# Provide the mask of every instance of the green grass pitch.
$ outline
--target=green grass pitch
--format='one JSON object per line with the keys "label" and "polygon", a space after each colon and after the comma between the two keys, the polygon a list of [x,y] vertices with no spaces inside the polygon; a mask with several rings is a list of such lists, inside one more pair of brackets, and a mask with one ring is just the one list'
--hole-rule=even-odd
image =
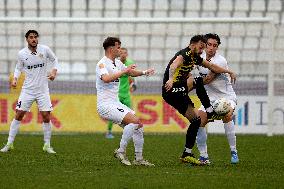
{"label": "green grass pitch", "polygon": [[[209,135],[208,140],[208,149],[212,165],[201,167],[196,167],[180,163],[179,158],[183,149],[184,141],[184,135],[180,134],[158,135],[145,134],[144,157],[157,165],[154,167],[139,167],[133,166],[127,167],[122,165],[113,156],[113,151],[119,145],[120,134],[116,134],[114,139],[105,139],[103,134],[79,134],[75,135],[56,135],[52,137],[52,143],[57,155],[46,154],[42,152],[42,135],[18,135],[14,144],[15,150],[9,153],[4,154],[0,154],[0,189],[11,188],[59,188],[63,189],[68,188],[161,188],[235,188],[261,188],[265,189],[270,188],[284,188],[284,136],[278,136],[268,137],[260,135],[241,135],[237,136],[237,140],[240,162],[238,165],[230,165],[230,152],[225,135]],[[133,159],[133,143],[129,143],[128,154],[129,159]],[[1,143],[5,143],[8,135],[0,135],[0,139]],[[198,155],[196,149],[194,154]]]}

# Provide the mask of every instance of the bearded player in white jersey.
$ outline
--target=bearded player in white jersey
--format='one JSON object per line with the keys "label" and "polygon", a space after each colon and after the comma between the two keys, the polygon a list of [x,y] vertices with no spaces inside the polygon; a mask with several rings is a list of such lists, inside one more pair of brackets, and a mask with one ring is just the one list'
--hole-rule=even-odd
{"label": "bearded player in white jersey", "polygon": [[[236,106],[237,100],[233,87],[228,75],[223,73],[221,74],[216,74],[204,67],[198,66],[199,71],[200,75],[204,77],[205,88],[208,94],[211,104],[216,100],[221,98],[225,98],[229,102],[231,107],[229,113],[223,116],[214,115],[213,119],[218,120],[222,120],[224,124],[225,133],[227,137],[231,152],[231,163],[235,164],[239,162],[236,146],[236,140],[234,124],[233,120],[233,112]],[[228,69],[228,65],[226,59],[217,52],[218,48],[221,43],[219,36],[215,34],[210,33],[205,35],[206,41],[207,41],[205,50],[201,56],[203,58],[207,60],[224,68]],[[197,136],[197,146],[200,153],[200,161],[204,164],[210,164],[209,157],[207,151],[207,146],[206,142],[207,138],[206,128],[204,126],[209,122],[214,120],[208,120],[207,117],[206,112],[203,106],[199,109],[199,114],[202,120],[201,126],[198,131]]]}
{"label": "bearded player in white jersey", "polygon": [[[53,149],[50,144],[51,133],[50,112],[53,110],[49,94],[48,79],[52,81],[55,79],[57,73],[57,69],[56,67],[58,63],[57,58],[50,48],[44,45],[38,44],[38,39],[39,35],[37,31],[33,30],[29,30],[25,35],[26,41],[28,46],[19,51],[18,55],[18,59],[15,70],[12,83],[11,82],[12,87],[17,87],[17,81],[22,71],[25,75],[25,79],[16,107],[16,114],[10,126],[8,141],[6,145],[0,150],[2,152],[7,152],[14,149],[13,143],[17,134],[22,120],[26,112],[30,110],[33,102],[36,102],[43,119],[43,124],[42,124],[44,136],[44,140],[43,151],[53,154],[56,153]],[[50,73],[48,73],[47,64],[52,64],[53,67]]]}
{"label": "bearded player in white jersey", "polygon": [[127,67],[118,59],[117,59],[120,55],[120,51],[121,43],[119,38],[113,37],[109,37],[104,40],[103,45],[105,52],[105,56],[97,63],[96,70],[96,77],[97,99],[97,110],[100,116],[105,119],[111,121],[118,124],[123,128],[123,132],[119,148],[114,151],[114,156],[122,163],[126,165],[131,165],[130,161],[127,159],[126,152],[126,148],[129,141],[133,139],[135,150],[135,159],[132,163],[135,165],[154,166],[155,165],[144,159],[142,154],[143,150],[144,139],[143,134],[143,125],[135,114],[135,112],[125,105],[120,102],[118,98],[119,83],[119,79],[122,75],[126,74],[134,77],[144,75],[151,75],[154,73],[154,69],[149,69],[142,71],[135,70],[135,65],[131,65]]}

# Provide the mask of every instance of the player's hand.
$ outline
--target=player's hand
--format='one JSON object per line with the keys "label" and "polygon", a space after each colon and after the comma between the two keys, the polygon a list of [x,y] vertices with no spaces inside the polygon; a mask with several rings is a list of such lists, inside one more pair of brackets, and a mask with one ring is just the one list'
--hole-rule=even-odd
{"label": "player's hand", "polygon": [[234,72],[231,72],[230,75],[231,79],[231,83],[235,84],[237,76]]}
{"label": "player's hand", "polygon": [[170,90],[171,90],[171,89],[173,85],[173,81],[174,80],[170,79],[165,83],[165,86],[164,86],[167,92]]}
{"label": "player's hand", "polygon": [[144,72],[146,76],[150,76],[154,74],[155,72],[156,71],[152,68],[145,70]]}
{"label": "player's hand", "polygon": [[130,74],[132,70],[133,70],[137,67],[135,66],[137,65],[133,64],[131,65],[130,65],[125,69],[123,71],[124,74]]}
{"label": "player's hand", "polygon": [[53,81],[55,79],[56,75],[56,73],[53,72],[49,73],[50,74],[46,77],[50,80]]}
{"label": "player's hand", "polygon": [[17,85],[17,79],[15,78],[14,77],[11,83],[11,87],[15,89]]}

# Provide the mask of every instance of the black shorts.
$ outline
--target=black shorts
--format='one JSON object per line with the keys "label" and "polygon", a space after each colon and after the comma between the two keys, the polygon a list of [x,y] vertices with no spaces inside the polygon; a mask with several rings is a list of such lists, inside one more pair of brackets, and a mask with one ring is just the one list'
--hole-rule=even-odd
{"label": "black shorts", "polygon": [[165,101],[170,105],[176,109],[180,114],[185,115],[186,112],[188,108],[188,106],[190,106],[194,107],[194,103],[191,100],[188,95],[188,89],[186,81],[184,82],[178,82],[174,83],[172,88],[170,91],[166,92],[166,91],[163,84],[162,92],[162,96]]}

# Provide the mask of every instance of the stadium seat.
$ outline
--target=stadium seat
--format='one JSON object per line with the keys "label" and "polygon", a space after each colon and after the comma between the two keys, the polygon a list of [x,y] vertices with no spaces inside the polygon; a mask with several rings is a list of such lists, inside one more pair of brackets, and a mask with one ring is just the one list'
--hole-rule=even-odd
{"label": "stadium seat", "polygon": [[259,45],[261,50],[268,49],[270,49],[270,39],[267,37],[261,37],[260,40]]}
{"label": "stadium seat", "polygon": [[95,17],[102,17],[103,13],[103,11],[102,10],[98,10],[90,9],[87,11],[88,17],[92,18],[91,17],[97,18]]}
{"label": "stadium seat", "polygon": [[252,0],[251,3],[251,11],[265,11],[265,0]]}
{"label": "stadium seat", "polygon": [[199,30],[200,28],[200,32],[201,34],[208,33],[208,31],[212,31],[210,32],[214,31],[213,26],[213,24],[209,23],[208,24],[206,23],[202,24],[201,23]]}
{"label": "stadium seat", "polygon": [[171,0],[170,3],[169,9],[172,10],[179,11],[183,11],[185,7],[185,3],[184,0],[180,0],[176,1],[177,0]]}
{"label": "stadium seat", "polygon": [[217,4],[216,0],[203,0],[202,9],[202,11],[216,11],[217,9]]}
{"label": "stadium seat", "polygon": [[[275,50],[274,53],[275,60],[277,60],[283,64],[284,56],[283,50]],[[279,61],[280,60],[282,61]]]}
{"label": "stadium seat", "polygon": [[[242,53],[241,60],[246,63],[249,62],[255,62],[256,60],[256,51],[254,50],[243,50]],[[249,70],[250,72],[252,71],[250,70]]]}
{"label": "stadium seat", "polygon": [[86,35],[86,47],[89,48],[102,48],[102,38],[100,36],[94,35]]}
{"label": "stadium seat", "polygon": [[233,10],[238,11],[249,11],[249,4],[248,0],[236,0],[234,2],[236,3],[234,5],[235,9]]}
{"label": "stadium seat", "polygon": [[39,11],[40,9],[39,13],[40,12],[44,10],[53,10],[53,6],[54,2],[53,0],[40,0],[39,3]]}
{"label": "stadium seat", "polygon": [[7,17],[21,17],[21,12],[17,10],[12,10],[8,9],[7,12]]}
{"label": "stadium seat", "polygon": [[153,35],[165,35],[167,31],[166,30],[167,26],[166,28],[166,24],[161,24],[163,23],[159,24],[154,24],[150,25],[152,26],[152,31],[151,31]]}
{"label": "stadium seat", "polygon": [[122,12],[126,10],[132,10],[132,11],[136,10],[136,4],[137,3],[133,2],[133,0],[122,0],[121,5]]}
{"label": "stadium seat", "polygon": [[213,11],[204,11],[206,12],[201,12],[201,17],[210,17],[208,18],[212,17],[216,17],[215,16],[216,13]]}
{"label": "stadium seat", "polygon": [[199,24],[189,23],[185,23],[187,24],[183,24],[183,31],[184,35],[188,35],[191,36],[196,34],[199,33]]}
{"label": "stadium seat", "polygon": [[135,34],[135,30],[136,26],[134,24],[128,23],[120,23],[118,27],[119,27],[119,33],[122,35],[133,35]]}
{"label": "stadium seat", "polygon": [[172,36],[167,36],[166,39],[165,43],[165,47],[169,49],[173,49],[180,48],[180,37]]}
{"label": "stadium seat", "polygon": [[35,10],[36,11],[38,7],[37,0],[22,0],[23,5],[23,9],[24,11],[29,10]]}
{"label": "stadium seat", "polygon": [[279,37],[275,42],[275,48],[280,50],[284,50],[284,42],[283,44],[284,38],[283,37]]}
{"label": "stadium seat", "polygon": [[20,10],[21,12],[21,0],[10,0],[8,1],[7,2],[6,7],[7,11],[13,11],[21,13]]}
{"label": "stadium seat", "polygon": [[61,63],[61,61],[66,61],[66,62],[70,61],[70,49],[66,48],[57,48],[56,51],[56,55]]}
{"label": "stadium seat", "polygon": [[234,36],[244,36],[246,31],[245,26],[245,24],[241,23],[235,23],[237,24],[232,24],[231,27],[231,35]]}
{"label": "stadium seat", "polygon": [[201,10],[201,4],[200,6],[201,1],[191,0],[187,0],[186,3],[186,10],[199,11]]}
{"label": "stadium seat", "polygon": [[136,32],[134,33],[139,34],[151,34],[151,31],[150,26],[151,28],[150,24],[146,23],[141,23],[140,25],[140,23],[136,25],[136,30],[135,28]]}
{"label": "stadium seat", "polygon": [[180,36],[182,32],[182,24],[180,23],[172,24],[174,23],[171,23],[167,24],[167,34],[171,36]]}
{"label": "stadium seat", "polygon": [[67,23],[56,23],[54,29],[55,31],[54,32],[58,34],[68,34],[71,30],[71,28],[69,24]]}
{"label": "stadium seat", "polygon": [[258,11],[250,11],[249,13],[249,17],[263,17],[264,16],[264,12]]}
{"label": "stadium seat", "polygon": [[221,18],[226,17],[231,17],[231,12],[229,11],[218,11],[217,13],[217,17]]}
{"label": "stadium seat", "polygon": [[245,37],[244,40],[244,46],[243,44],[244,49],[257,49],[259,46],[259,39],[256,37]]}
{"label": "stadium seat", "polygon": [[136,61],[137,62],[143,61],[147,61],[149,56],[148,57],[147,49],[138,49],[134,50],[132,59]]}
{"label": "stadium seat", "polygon": [[0,49],[4,47],[5,49],[7,46],[7,37],[4,35],[0,35]]}
{"label": "stadium seat", "polygon": [[58,48],[69,48],[70,39],[69,39],[68,35],[64,35],[65,34],[61,35],[56,35],[55,38],[55,47]]}
{"label": "stadium seat", "polygon": [[74,74],[78,73],[82,74],[87,73],[87,67],[85,63],[81,62],[76,62],[72,64],[71,67],[71,73],[75,73]]}
{"label": "stadium seat", "polygon": [[104,17],[110,17],[114,18],[115,17],[119,17],[119,11],[115,10],[105,10],[104,13]]}
{"label": "stadium seat", "polygon": [[91,23],[87,24],[87,33],[91,35],[91,34],[98,35],[100,34],[104,34],[104,25],[101,23]]}
{"label": "stadium seat", "polygon": [[185,16],[185,17],[190,18],[198,18],[200,13],[199,11],[195,11],[189,10],[190,11],[186,11]]}
{"label": "stadium seat", "polygon": [[228,40],[228,47],[229,45],[231,49],[241,49],[243,48],[243,44],[242,39],[241,37],[230,37]]}
{"label": "stadium seat", "polygon": [[153,12],[153,17],[167,17],[168,12],[163,10],[158,10]]}
{"label": "stadium seat", "polygon": [[134,42],[134,36],[121,36],[120,39],[122,43],[122,46],[127,48],[131,48],[135,47]]}
{"label": "stadium seat", "polygon": [[40,38],[40,39],[39,43],[42,44],[49,46],[52,50],[55,44],[54,43],[54,37],[51,35],[44,34],[46,35],[42,35]]}
{"label": "stadium seat", "polygon": [[153,48],[160,48],[162,49],[165,45],[165,38],[162,36],[152,36],[150,40],[150,47]]}
{"label": "stadium seat", "polygon": [[73,34],[86,34],[87,32],[87,27],[85,23],[72,23],[70,26],[69,24],[70,28],[70,32]]}
{"label": "stadium seat", "polygon": [[149,40],[148,36],[144,36],[138,35],[140,36],[136,36],[135,39],[135,47],[139,49],[140,48],[148,48],[149,46]]}
{"label": "stadium seat", "polygon": [[219,35],[224,37],[225,36],[229,36],[230,32],[230,27],[231,27],[230,25],[232,24],[228,24],[219,23],[215,24],[214,25],[214,32],[218,34]]}
{"label": "stadium seat", "polygon": [[71,72],[71,68],[70,63],[69,63],[62,61],[62,63],[61,61],[59,65],[58,63],[58,72],[59,74],[57,75],[64,74],[69,74]]}
{"label": "stadium seat", "polygon": [[262,29],[262,25],[257,23],[256,24],[252,23],[250,25],[249,23],[246,27],[246,35],[251,36],[261,36]]}
{"label": "stadium seat", "polygon": [[138,2],[138,10],[153,10],[153,1],[151,0],[138,0],[139,4]]}
{"label": "stadium seat", "polygon": [[7,63],[8,54],[7,50],[8,52],[7,48],[0,48],[0,52],[1,56],[0,55],[0,60],[5,60]]}
{"label": "stadium seat", "polygon": [[168,0],[158,0],[154,1],[154,12],[164,10],[162,11],[167,11],[169,8]]}
{"label": "stadium seat", "polygon": [[23,42],[23,37],[18,35],[9,35],[7,39],[7,45],[10,49],[12,47],[20,49],[22,47],[24,40]]}
{"label": "stadium seat", "polygon": [[[86,60],[92,61],[91,62],[92,64],[96,64],[98,62],[95,62],[95,60],[100,59],[103,55],[101,54],[102,50],[101,52],[100,48],[89,48],[88,50],[87,48],[86,55]],[[87,71],[90,72],[95,72],[95,70],[89,70],[91,71]]]}
{"label": "stadium seat", "polygon": [[125,18],[135,17],[136,12],[133,10],[122,10],[120,13],[120,17],[127,17]]}
{"label": "stadium seat", "polygon": [[238,75],[240,74],[240,67],[239,63],[235,62],[231,62],[233,61],[227,59],[229,68],[232,70]]}
{"label": "stadium seat", "polygon": [[[163,50],[161,49],[153,49],[148,53],[151,55],[149,55],[151,62],[151,68],[155,63],[156,62],[161,61],[159,62],[163,61],[164,57],[163,54]],[[159,70],[159,67],[158,68]]]}
{"label": "stadium seat", "polygon": [[87,8],[86,1],[87,0],[73,0],[72,3],[72,11],[77,10],[82,10],[86,11],[86,6]]}
{"label": "stadium seat", "polygon": [[61,0],[59,1],[55,1],[55,6],[56,10],[70,10],[70,1],[68,0]]}
{"label": "stadium seat", "polygon": [[53,11],[51,10],[43,10],[39,11],[39,17],[53,17]]}
{"label": "stadium seat", "polygon": [[218,10],[220,10],[217,12],[221,12],[224,11],[229,12],[233,10],[233,0],[219,0]]}
{"label": "stadium seat", "polygon": [[85,49],[77,48],[72,48],[68,51],[70,51],[71,59],[73,61],[82,61],[82,59],[85,59]]}
{"label": "stadium seat", "polygon": [[113,35],[117,35],[119,32],[118,24],[116,23],[108,23],[104,24],[104,30],[103,30],[105,35],[109,35],[109,34]]}
{"label": "stadium seat", "polygon": [[87,17],[87,11],[85,10],[72,10],[71,15],[72,13],[72,17]]}
{"label": "stadium seat", "polygon": [[119,10],[120,6],[119,2],[121,1],[107,0],[105,0],[105,10]]}
{"label": "stadium seat", "polygon": [[86,44],[85,40],[85,36],[81,35],[72,35],[70,38],[70,47],[73,48],[71,47],[76,48],[83,48],[87,45],[84,44]]}
{"label": "stadium seat", "polygon": [[245,11],[237,11],[233,12],[233,17],[247,17],[248,13]]}
{"label": "stadium seat", "polygon": [[151,14],[152,16],[151,10],[138,10],[137,15],[137,17],[152,17]]}
{"label": "stadium seat", "polygon": [[104,6],[104,0],[89,0],[89,5],[88,5],[90,10],[103,10]]}
{"label": "stadium seat", "polygon": [[70,11],[68,10],[63,10],[57,9],[55,13],[55,16],[58,17],[70,17]]}
{"label": "stadium seat", "polygon": [[169,11],[169,17],[176,17],[177,18],[184,17],[183,12],[181,11],[171,10],[173,11]]}
{"label": "stadium seat", "polygon": [[280,12],[282,8],[282,4],[281,0],[269,0],[268,3],[267,11],[270,12]]}
{"label": "stadium seat", "polygon": [[266,50],[259,50],[257,53],[257,62],[264,62],[268,63],[268,62],[270,59],[270,54],[269,50],[265,49]]}
{"label": "stadium seat", "polygon": [[[6,61],[0,61],[0,73],[6,73],[4,74],[9,73],[8,68],[8,62]],[[0,48],[0,53],[2,53],[1,49]]]}
{"label": "stadium seat", "polygon": [[[15,64],[18,52],[19,52],[20,48],[16,47],[18,48],[9,48],[8,51],[8,57],[7,57],[10,61],[11,59],[14,64]],[[14,66],[13,68],[15,68]]]}
{"label": "stadium seat", "polygon": [[276,12],[266,12],[266,15],[264,16],[268,17],[272,17],[273,18],[275,23],[278,24],[280,23],[280,13]]}
{"label": "stadium seat", "polygon": [[[168,64],[171,58],[173,58],[177,51],[174,49],[165,49],[164,52],[165,50],[165,55],[164,53],[165,59],[165,64],[167,64]],[[166,68],[166,65],[164,67],[164,72]],[[181,48],[183,48],[187,47],[185,46],[183,47]]]}
{"label": "stadium seat", "polygon": [[23,13],[23,17],[37,17],[37,10],[24,10]]}

